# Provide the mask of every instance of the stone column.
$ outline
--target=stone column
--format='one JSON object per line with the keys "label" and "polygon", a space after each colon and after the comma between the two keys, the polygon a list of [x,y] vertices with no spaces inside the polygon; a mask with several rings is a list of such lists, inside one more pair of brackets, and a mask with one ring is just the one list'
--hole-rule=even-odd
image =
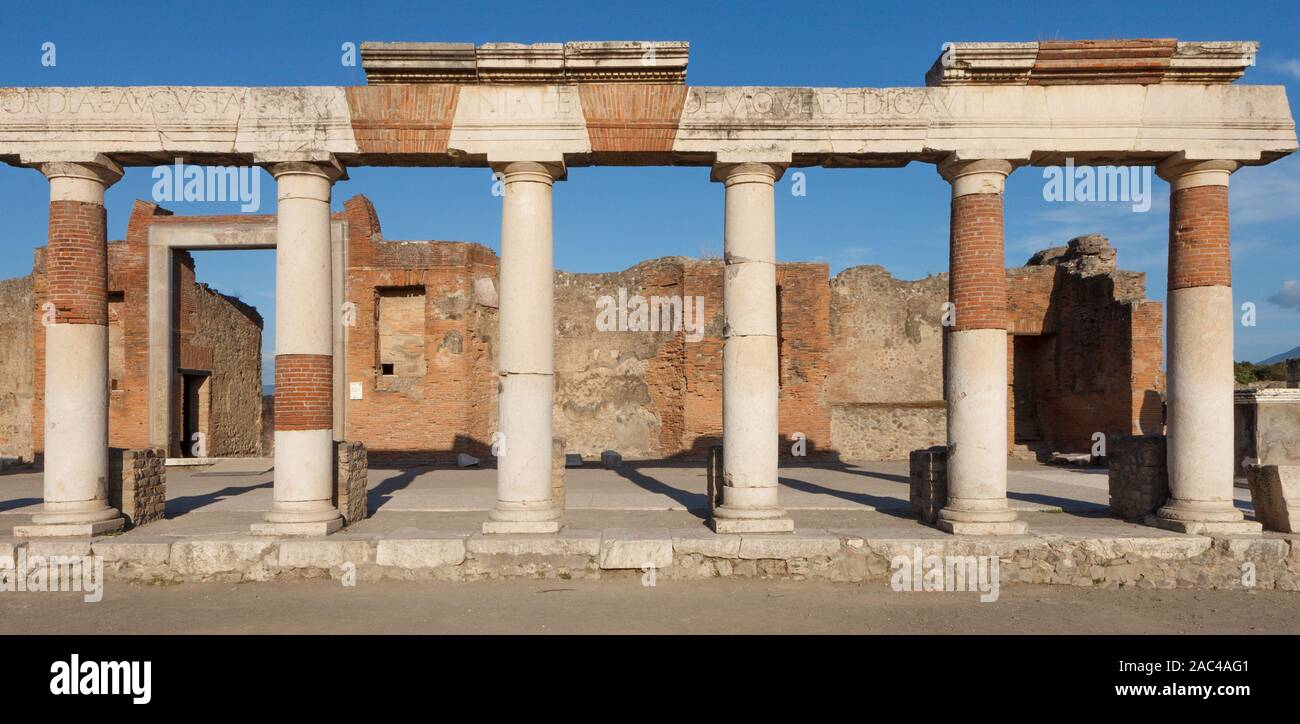
{"label": "stone column", "polygon": [[267,164],[278,188],[276,267],[275,463],[273,504],[263,523],[253,525],[253,533],[272,535],[324,535],[342,528],[343,521],[333,499],[335,460],[333,441],[333,291],[330,215],[331,185],[345,173],[335,161],[293,161]]}
{"label": "stone column", "polygon": [[108,505],[108,402],[109,398],[106,211],[104,205],[105,190],[124,175],[121,166],[105,156],[90,154],[68,160],[30,162],[50,180],[48,243],[44,257],[47,289],[41,312],[45,325],[44,504],[31,525],[14,527],[15,536],[88,536],[121,529],[124,522],[119,511]]}
{"label": "stone column", "polygon": [[1150,521],[1158,526],[1187,533],[1247,533],[1260,531],[1259,523],[1245,521],[1233,504],[1234,452],[1234,413],[1233,328],[1235,321],[1230,272],[1228,181],[1238,164],[1231,161],[1188,161],[1181,153],[1161,163],[1156,171],[1171,184],[1169,239],[1167,353],[1167,459],[1170,499]]}
{"label": "stone column", "polygon": [[565,168],[559,163],[512,162],[493,166],[504,182],[499,280],[499,437],[494,441],[497,455],[497,502],[482,527],[483,533],[558,533],[563,512],[552,499],[552,409],[554,378],[554,312],[552,230],[552,187],[555,180],[564,178]]}
{"label": "stone column", "polygon": [[945,365],[945,397],[947,405],[948,499],[936,522],[940,529],[955,534],[980,535],[1024,534],[1026,526],[1007,505],[1007,302],[1004,256],[1003,219],[1003,194],[1006,178],[1015,166],[1006,160],[980,160],[960,161],[951,159],[939,165],[939,173],[952,184],[950,235],[950,314]]}
{"label": "stone column", "polygon": [[710,524],[717,533],[791,532],[795,525],[778,504],[778,468],[779,440],[778,419],[779,387],[775,253],[776,244],[774,184],[784,172],[784,164],[757,163],[716,164],[711,179],[725,183],[724,259],[723,446],[722,502],[714,511]]}

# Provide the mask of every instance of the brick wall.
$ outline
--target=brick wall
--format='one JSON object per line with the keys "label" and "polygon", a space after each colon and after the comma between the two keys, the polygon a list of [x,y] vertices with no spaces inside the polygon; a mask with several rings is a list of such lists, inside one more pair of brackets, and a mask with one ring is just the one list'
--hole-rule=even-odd
{"label": "brick wall", "polygon": [[166,498],[166,450],[149,448],[134,450],[115,448],[110,450],[109,505],[121,511],[129,527],[138,527],[164,518]]}
{"label": "brick wall", "polygon": [[[251,307],[196,284],[193,256],[177,251],[174,264],[173,345],[176,355],[173,446],[169,454],[178,454],[183,422],[179,413],[182,402],[181,368],[210,374],[208,433],[208,453],[220,455],[256,455],[255,441],[260,430],[260,348],[262,319]],[[211,217],[173,217],[169,211],[149,202],[136,201],[131,211],[125,240],[109,243],[106,256],[110,359],[109,434],[112,447],[139,449],[148,448],[148,229],[155,223],[181,223],[207,220]],[[34,369],[32,388],[32,436],[35,450],[43,451],[44,329],[41,323],[42,305],[49,300],[61,305],[50,286],[48,250],[36,249],[33,275]]]}

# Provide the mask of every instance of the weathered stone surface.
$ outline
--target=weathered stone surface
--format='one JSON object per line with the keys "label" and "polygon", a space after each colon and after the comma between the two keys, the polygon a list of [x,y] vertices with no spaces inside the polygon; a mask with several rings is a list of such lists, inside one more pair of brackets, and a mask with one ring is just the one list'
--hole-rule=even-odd
{"label": "weathered stone surface", "polygon": [[352,525],[368,517],[368,456],[366,447],[363,443],[351,441],[340,441],[335,443],[337,466],[335,482],[334,502],[343,517],[345,525]]}
{"label": "weathered stone surface", "polygon": [[451,538],[405,539],[383,539],[378,544],[376,554],[376,563],[381,566],[389,566],[405,568],[431,568],[450,565],[455,566],[464,562],[466,555],[466,543],[464,538]]}
{"label": "weathered stone surface", "polygon": [[841,549],[841,540],[837,537],[814,531],[800,531],[793,535],[741,535],[738,557],[742,559],[777,559],[831,557]]}
{"label": "weathered stone surface", "polygon": [[939,512],[948,502],[946,465],[947,453],[947,446],[936,446],[922,450],[913,450],[910,455],[910,502],[912,511],[920,521],[931,525],[935,523]]}
{"label": "weathered stone surface", "polygon": [[1268,530],[1290,533],[1300,532],[1300,465],[1247,465],[1246,470],[1256,519]]}
{"label": "weathered stone surface", "polygon": [[329,539],[327,540],[284,540],[279,543],[278,565],[287,568],[333,568],[346,564],[359,565],[375,562],[375,547],[370,541]]}
{"label": "weathered stone surface", "polygon": [[586,531],[570,529],[565,529],[558,535],[519,536],[474,534],[466,540],[466,551],[472,555],[523,556],[588,556],[594,558],[600,555],[602,537],[600,531]]}
{"label": "weathered stone surface", "polygon": [[1109,489],[1111,510],[1119,517],[1132,521],[1141,521],[1156,511],[1169,498],[1168,475],[1166,461],[1166,438],[1161,435],[1143,436],[1121,436],[1110,439],[1108,447]]}
{"label": "weathered stone surface", "polygon": [[129,562],[140,565],[149,566],[160,566],[168,563],[172,544],[167,542],[139,542],[115,540],[97,540],[92,543],[92,555],[101,556],[107,562]]}
{"label": "weathered stone surface", "polygon": [[742,537],[737,535],[719,535],[696,529],[673,531],[672,541],[674,556],[680,556],[694,554],[714,558],[734,558],[739,556]]}
{"label": "weathered stone surface", "polygon": [[277,544],[274,540],[259,538],[238,538],[222,540],[187,540],[174,543],[169,556],[169,566],[180,576],[202,577],[226,573],[242,574],[258,570],[274,562]]}
{"label": "weathered stone surface", "polygon": [[615,529],[604,532],[600,550],[599,565],[601,569],[641,569],[647,567],[668,568],[673,563],[673,541],[667,529],[632,530],[628,529]]}

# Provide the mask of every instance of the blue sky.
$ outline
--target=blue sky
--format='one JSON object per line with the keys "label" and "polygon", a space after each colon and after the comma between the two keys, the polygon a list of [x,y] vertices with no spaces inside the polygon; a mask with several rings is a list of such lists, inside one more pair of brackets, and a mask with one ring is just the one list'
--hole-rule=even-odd
{"label": "blue sky", "polygon": [[[700,85],[917,86],[945,41],[1168,37],[1186,40],[1260,40],[1260,59],[1241,82],[1286,85],[1294,114],[1300,91],[1300,3],[1243,3],[1228,14],[1222,2],[955,3],[656,2],[331,2],[230,1],[219,3],[71,3],[52,1],[11,3],[0,31],[0,86],[163,85],[346,85],[363,83],[362,70],[341,65],[341,43],[369,40],[437,40],[448,41],[687,40],[692,43],[688,82]],[[857,264],[881,264],[899,278],[918,278],[947,269],[948,187],[927,163],[899,169],[851,170],[807,169],[807,196],[790,195],[790,173],[777,191],[778,256],[787,261],[825,260],[833,273]],[[656,256],[718,254],[722,246],[722,190],[703,168],[574,168],[555,193],[555,260],[560,269],[582,272],[617,270]],[[1260,360],[1300,344],[1300,158],[1292,156],[1270,166],[1240,170],[1232,180],[1234,288],[1237,301],[1257,304],[1257,326],[1236,328],[1236,358]],[[1118,249],[1121,267],[1148,272],[1148,297],[1164,300],[1168,192],[1158,179],[1150,211],[1134,214],[1126,204],[1044,202],[1042,169],[1026,168],[1013,172],[1007,188],[1007,263],[1022,264],[1033,251],[1085,233],[1104,233]],[[498,249],[500,212],[487,169],[357,169],[335,188],[335,206],[362,192],[375,202],[387,239],[475,240]],[[0,167],[4,225],[0,231],[0,279],[27,274],[35,247],[45,244],[48,194],[46,181],[33,170]],[[266,351],[273,350],[274,252],[208,252],[197,256],[199,278],[258,307],[267,318]],[[135,168],[108,193],[110,239],[122,238],[132,199],[150,197],[153,181],[148,168]],[[235,213],[234,204],[170,203],[176,213]],[[262,177],[263,213],[274,212],[274,183]],[[41,44],[56,43],[57,66],[41,66]]]}

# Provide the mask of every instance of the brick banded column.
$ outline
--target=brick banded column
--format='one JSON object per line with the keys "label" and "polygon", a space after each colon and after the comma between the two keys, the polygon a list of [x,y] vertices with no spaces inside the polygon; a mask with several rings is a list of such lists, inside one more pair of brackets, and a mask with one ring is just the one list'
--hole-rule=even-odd
{"label": "brick banded column", "polygon": [[724,271],[723,428],[723,453],[722,500],[710,522],[716,533],[792,532],[795,524],[778,504],[779,388],[775,254],[776,245],[774,183],[783,175],[785,165],[765,163],[715,164],[711,179],[725,184]]}
{"label": "brick banded column", "polygon": [[333,344],[332,259],[330,233],[331,185],[344,174],[337,162],[289,161],[268,164],[278,188],[276,268],[275,472],[272,509],[264,515],[265,523],[253,525],[253,533],[277,535],[324,535],[342,528],[343,521],[333,499],[335,459],[333,441]]}
{"label": "brick banded column", "polygon": [[121,513],[108,505],[108,403],[107,258],[105,190],[123,176],[122,168],[106,156],[97,155],[81,160],[32,163],[48,178],[50,185],[48,244],[45,254],[47,293],[46,322],[44,494],[43,510],[33,516],[33,525],[15,527],[15,535],[26,537],[99,534],[123,528]]}
{"label": "brick banded column", "polygon": [[1233,398],[1234,383],[1233,360],[1234,311],[1231,286],[1228,182],[1238,163],[1224,160],[1189,161],[1181,154],[1160,163],[1156,172],[1171,184],[1169,238],[1167,355],[1167,463],[1171,498],[1149,522],[1161,527],[1189,533],[1259,533],[1261,524],[1245,520],[1233,504],[1234,448]]}
{"label": "brick banded column", "polygon": [[938,515],[937,527],[949,533],[975,535],[1008,535],[1025,533],[1026,525],[1007,504],[1007,303],[1004,256],[1003,193],[1006,179],[1015,166],[1006,160],[948,161],[939,165],[939,173],[952,184],[950,235],[950,298],[955,316],[947,331],[945,394],[947,404],[948,476],[948,502]]}
{"label": "brick banded column", "polygon": [[553,182],[565,177],[564,165],[555,163],[515,162],[492,165],[504,177],[501,237],[499,317],[499,418],[497,448],[497,502],[482,527],[483,533],[557,533],[561,527],[562,510],[554,503],[551,484],[552,416],[554,378],[554,320],[552,202]]}

